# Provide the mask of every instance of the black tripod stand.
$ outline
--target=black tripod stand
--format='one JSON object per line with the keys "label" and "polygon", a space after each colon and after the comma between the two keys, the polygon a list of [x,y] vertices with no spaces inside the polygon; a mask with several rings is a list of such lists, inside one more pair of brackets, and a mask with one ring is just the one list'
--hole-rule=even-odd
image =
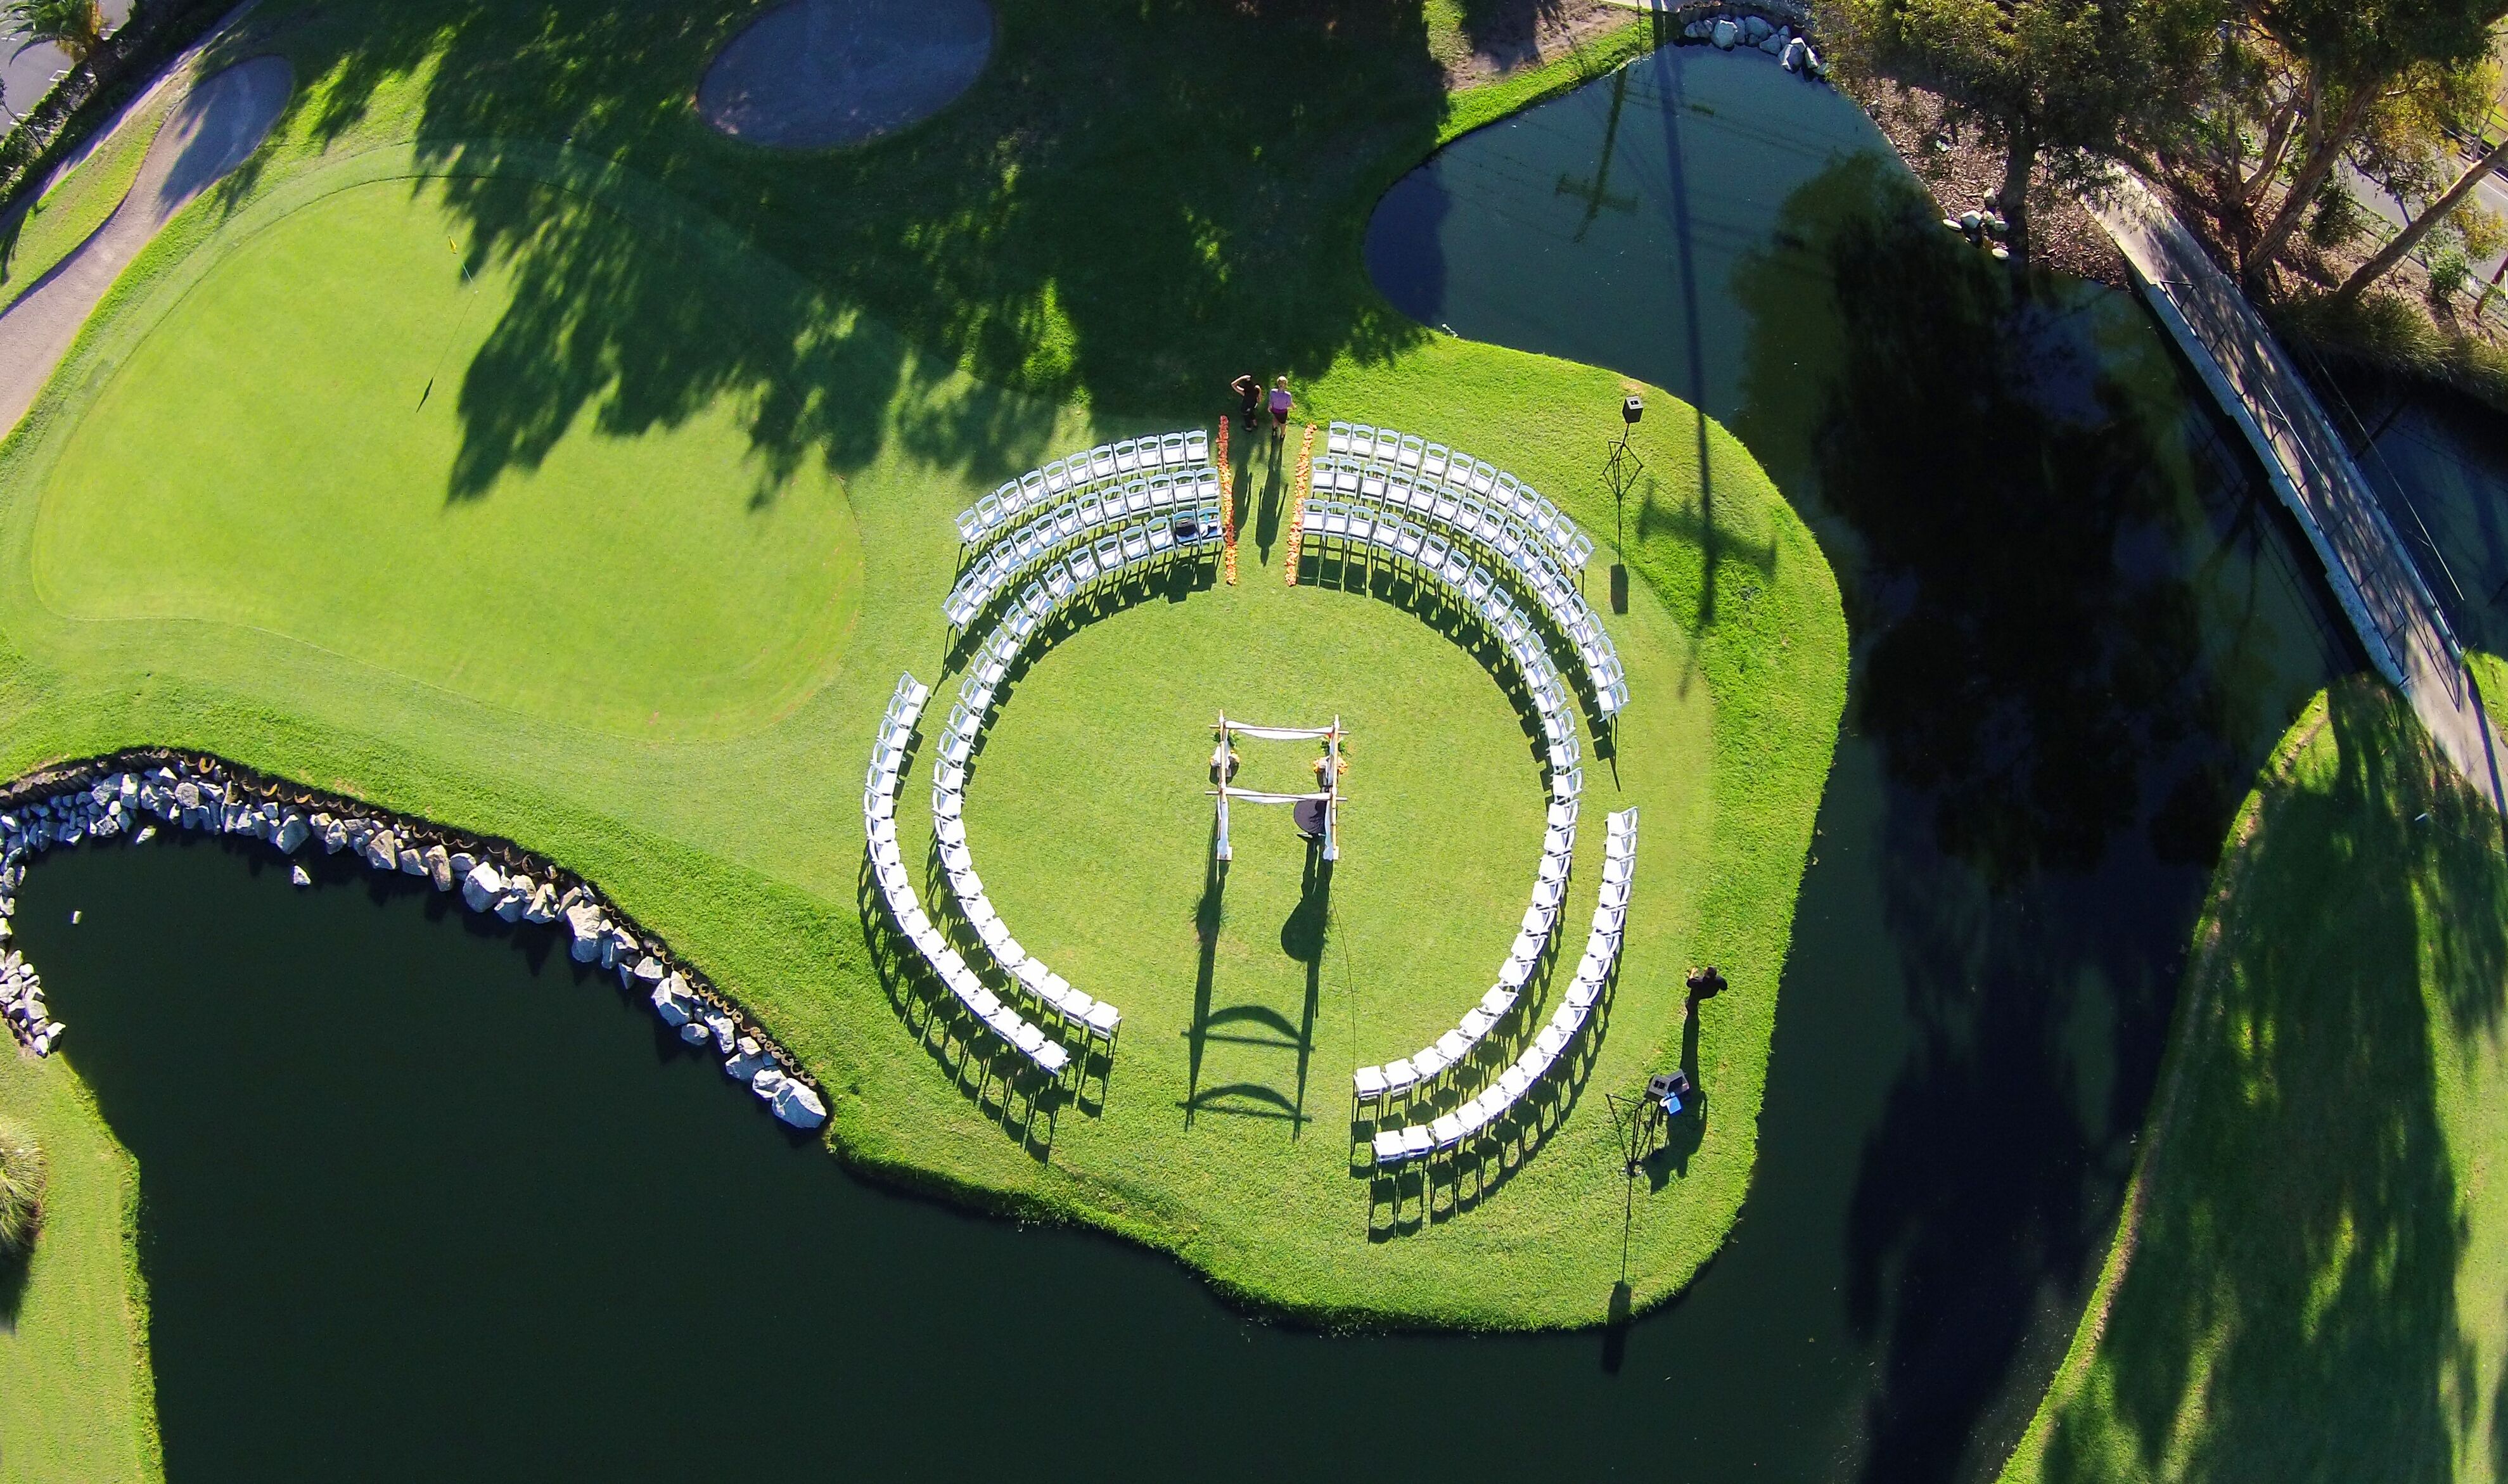
{"label": "black tripod stand", "polygon": [[[1604,470],[1607,487],[1614,501],[1615,524],[1614,554],[1625,552],[1624,498],[1644,466],[1641,458],[1630,448],[1630,435],[1643,414],[1642,397],[1633,392],[1626,397],[1622,406],[1623,431],[1610,447]],[[1627,612],[1627,576],[1624,562],[1614,561],[1609,574],[1613,612]]]}

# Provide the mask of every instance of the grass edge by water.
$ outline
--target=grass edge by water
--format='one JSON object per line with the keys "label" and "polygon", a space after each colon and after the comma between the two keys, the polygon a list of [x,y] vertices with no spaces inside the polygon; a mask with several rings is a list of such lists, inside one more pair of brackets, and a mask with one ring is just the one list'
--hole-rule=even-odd
{"label": "grass edge by water", "polygon": [[[2225,980],[2239,971],[2227,934],[2274,888],[2254,876],[2277,803],[2308,798],[2331,750],[2338,769],[2388,764],[2398,775],[2425,772],[2419,797],[2395,805],[2398,811],[2430,806],[2402,827],[2408,836],[2429,841],[2422,849],[2508,858],[2508,837],[2477,793],[2443,760],[2405,705],[2371,677],[2353,676],[2315,695],[2274,748],[2232,822],[2195,926],[2161,1073],[2109,1249],[2068,1348],[1998,1477],[2002,1484],[2189,1477],[2245,1477],[2217,1470],[2229,1459],[2201,1452],[2216,1410],[2236,1414],[2250,1430],[2259,1415],[2298,1416],[2342,1410],[2342,1399],[2332,1394],[2216,1394],[2216,1349],[2236,1343],[2236,1317],[2222,1317],[2217,1297],[2201,1291],[2207,1273],[2178,1274],[2167,1300],[2209,1323],[2200,1354],[2142,1357],[2141,1388],[2103,1371],[2138,1357],[2106,1348],[2120,1292],[2133,1274],[2154,1202],[2194,1176],[2178,1174],[2172,1160],[2201,1115],[2189,1086],[2204,1080],[2206,1059],[2219,1059],[2220,1048],[2199,1034],[2220,1011]],[[2150,1376],[2156,1369],[2186,1389],[2165,1444],[2148,1430],[2129,1436],[2116,1425],[2110,1391],[2089,1398],[2093,1387],[2105,1387],[2141,1404],[2146,1430],[2154,1419]],[[2393,1436],[2369,1436],[2367,1454],[2424,1465],[2431,1462],[2398,1422]],[[2437,1219],[2462,1224],[2490,1150],[2452,1150],[2455,1163],[2474,1167],[2455,1210]],[[2420,902],[2420,950],[2425,975],[2436,935],[2453,938],[2455,922]],[[2357,854],[2314,861],[2325,877],[2380,870],[2388,863]],[[2453,1362],[2463,1367],[2462,1386],[2474,1381],[2475,1346],[2460,1333],[2444,1339],[2464,1348]],[[2464,1078],[2467,1063],[2439,1057],[2432,1071],[2442,1089]],[[2451,795],[2466,804],[2461,816],[2432,821]],[[2241,1033],[2271,1043],[2272,1025],[2250,1020]],[[2467,1428],[2479,1416],[2476,1397],[2457,1397]],[[2503,1438],[2503,1414],[2494,1411],[2490,1428],[2494,1454]],[[2362,746],[2364,734],[2376,756],[2363,762],[2342,754]],[[2472,1320],[2475,1334],[2497,1329],[2495,1317]],[[2059,1431],[2081,1428],[2059,1448]],[[2416,1001],[2428,995],[2426,984],[2413,985]],[[2442,844],[2431,831],[2461,838]],[[2470,1039],[2483,1033],[2477,1024],[2462,1032]],[[2361,723],[2385,727],[2382,739]],[[2476,1468],[2470,1477],[2492,1477],[2490,1470]],[[2339,1253],[2318,1258],[2341,1267]],[[2508,1409],[2508,1392],[2492,1404]]]}

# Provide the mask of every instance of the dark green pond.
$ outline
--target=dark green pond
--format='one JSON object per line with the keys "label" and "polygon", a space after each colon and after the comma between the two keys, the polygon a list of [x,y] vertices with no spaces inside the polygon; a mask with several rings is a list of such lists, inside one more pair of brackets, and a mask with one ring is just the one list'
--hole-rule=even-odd
{"label": "dark green pond", "polygon": [[339,872],[298,893],[271,852],[198,839],[69,851],[30,873],[18,929],[107,1118],[139,1160],[159,1405],[171,1478],[717,1477],[737,1473],[1302,1478],[1413,1470],[1453,1478],[1945,1479],[1995,1465],[2062,1348],[2111,1227],[2209,857],[2257,761],[2307,693],[2352,662],[2259,483],[2135,304],[2081,288],[2012,303],[1905,200],[1899,171],[1853,108],[1764,62],[1681,51],[1459,142],[1387,197],[1367,248],[1386,292],[1428,323],[1617,367],[1691,393],[1743,434],[1818,527],[1845,584],[1856,642],[1851,708],[1797,920],[1755,1185],[1730,1247],[1679,1303],[1618,1333],[1499,1340],[1312,1336],[1234,1316],[1172,1263],[1084,1233],[1017,1229],[863,1187],[536,932],[486,927],[417,886]]}
{"label": "dark green pond", "polygon": [[2463,647],[2508,656],[2508,430],[2497,414],[2450,394],[2354,376],[2335,394],[2332,412],[2368,478],[2384,499],[2390,518],[2415,557]]}

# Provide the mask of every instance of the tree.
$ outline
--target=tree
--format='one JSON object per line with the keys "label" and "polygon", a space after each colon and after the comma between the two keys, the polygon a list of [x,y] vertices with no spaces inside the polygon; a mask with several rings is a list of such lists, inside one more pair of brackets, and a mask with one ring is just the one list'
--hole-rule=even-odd
{"label": "tree", "polygon": [[0,23],[23,35],[18,51],[47,41],[60,48],[74,63],[83,62],[102,41],[104,22],[98,0],[0,0]]}
{"label": "tree", "polygon": [[[2508,8],[2508,0],[2249,0],[2246,19],[2271,52],[2286,57],[2296,74],[2289,106],[2304,148],[2278,206],[2256,234],[2242,265],[2250,281],[2260,284],[2313,199],[2379,104],[2419,67],[2454,72],[2475,64],[2487,53],[2490,27]],[[2260,204],[2265,185],[2281,169],[2287,147],[2269,150],[2239,205]]]}
{"label": "tree", "polygon": [[[2497,93],[2499,70],[2485,59],[2483,63],[2429,77],[2397,107],[2383,108],[2385,129],[2371,128],[2352,157],[2355,164],[2397,200],[2422,203],[2395,238],[2345,279],[2336,291],[2336,299],[2348,303],[2445,225],[2441,238],[2466,240],[2453,245],[2479,253],[2476,239],[2497,236],[2498,221],[2466,200],[2480,183],[2508,161],[2508,138],[2481,153],[2469,167],[2456,167],[2458,137],[2481,135]],[[2440,188],[2450,168],[2455,170],[2452,183]]]}
{"label": "tree", "polygon": [[2102,161],[2128,153],[2130,138],[2145,126],[2194,111],[2209,29],[2219,18],[2211,0],[1836,0],[1851,53],[1861,64],[1936,88],[1953,107],[1979,119],[2008,155],[1998,206],[2010,225],[2007,241],[2015,266],[2025,262],[2029,240],[2027,198],[2032,173],[2044,164],[2063,185],[2084,185]]}

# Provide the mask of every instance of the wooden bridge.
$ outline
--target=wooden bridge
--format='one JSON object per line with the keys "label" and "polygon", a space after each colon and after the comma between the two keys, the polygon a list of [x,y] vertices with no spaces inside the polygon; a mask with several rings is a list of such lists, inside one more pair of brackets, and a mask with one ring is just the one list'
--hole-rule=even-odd
{"label": "wooden bridge", "polygon": [[2236,284],[2216,266],[2171,210],[2139,179],[2129,175],[2092,206],[2127,261],[2146,299],[2257,454],[2277,495],[2298,520],[2323,564],[2330,585],[2377,669],[2402,691],[2447,757],[2504,814],[2508,814],[2501,733],[2484,709],[2446,616],[2320,404]]}

